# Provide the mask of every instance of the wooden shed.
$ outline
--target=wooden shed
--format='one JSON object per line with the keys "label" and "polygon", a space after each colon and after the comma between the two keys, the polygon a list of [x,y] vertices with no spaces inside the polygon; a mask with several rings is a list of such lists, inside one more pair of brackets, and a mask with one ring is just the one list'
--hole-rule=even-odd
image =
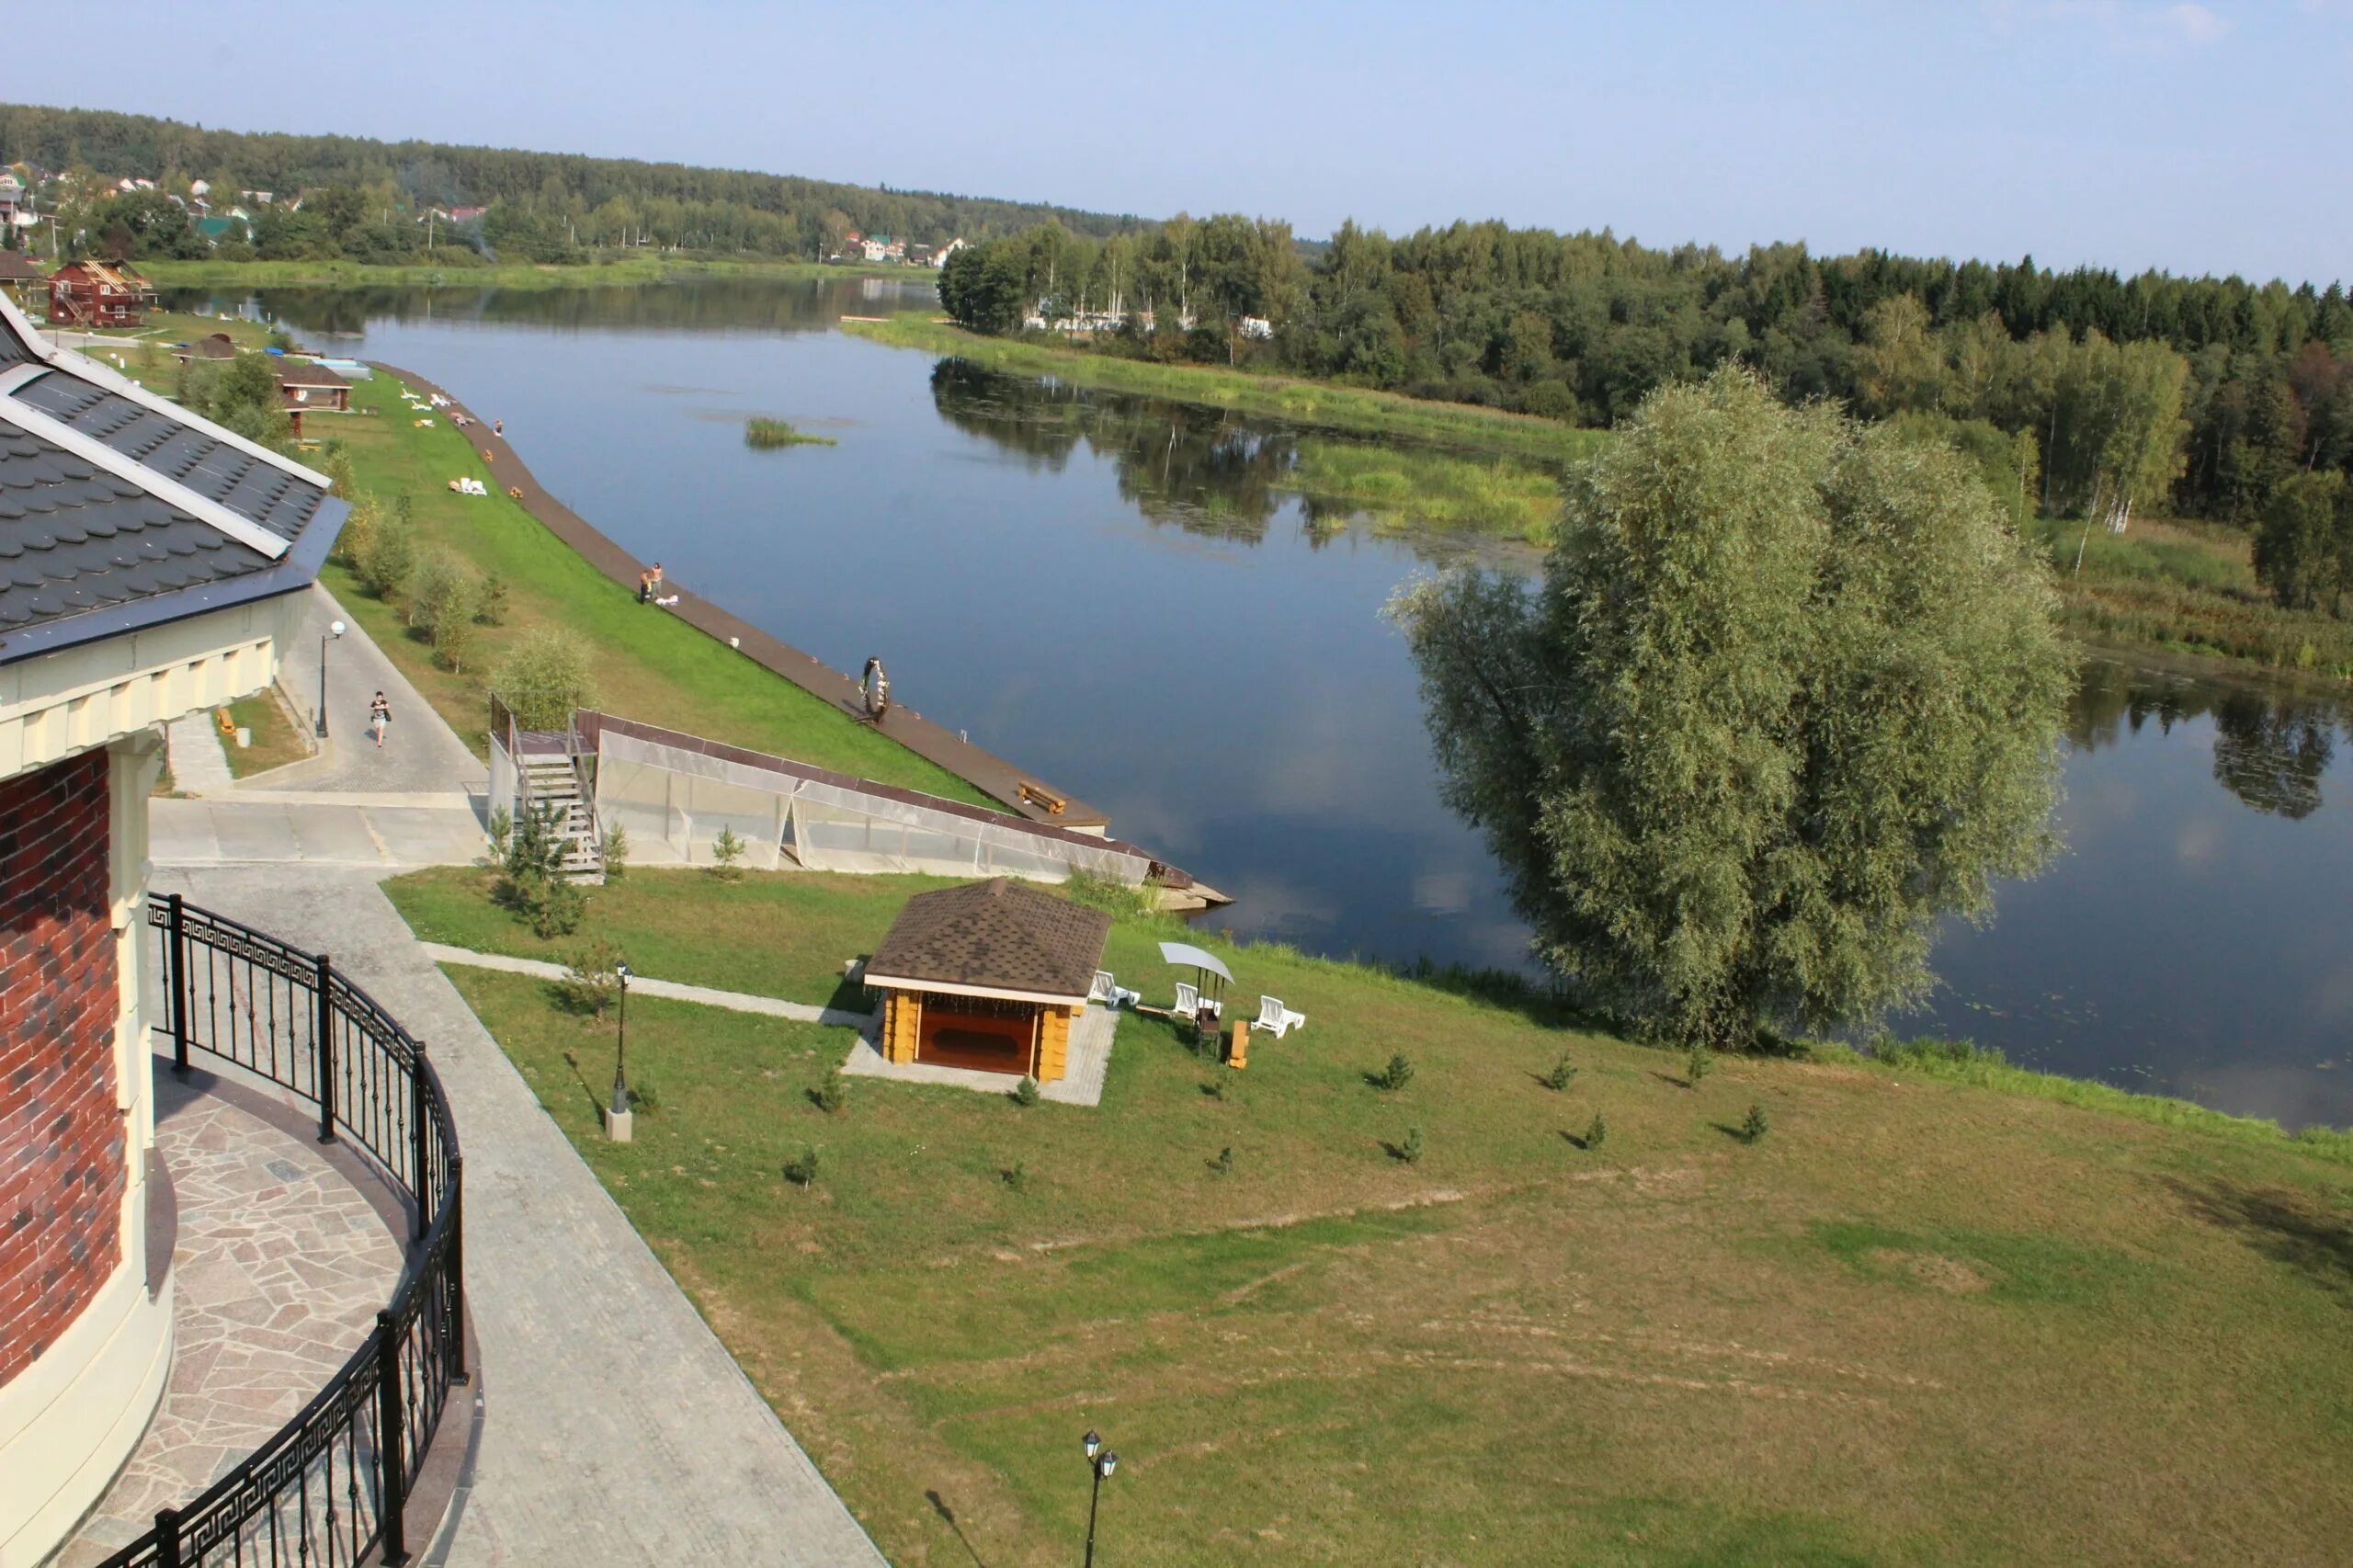
{"label": "wooden shed", "polygon": [[997,879],[922,894],[909,900],[865,968],[865,983],[885,993],[880,1050],[888,1062],[977,1069],[1055,1082],[1066,1075],[1070,1024],[1085,1007],[1110,926],[1110,917],[1014,881]]}

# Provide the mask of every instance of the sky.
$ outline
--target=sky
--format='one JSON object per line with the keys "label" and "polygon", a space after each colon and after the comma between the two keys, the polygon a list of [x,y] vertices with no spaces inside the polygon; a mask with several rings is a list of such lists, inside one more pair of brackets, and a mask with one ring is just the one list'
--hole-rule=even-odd
{"label": "sky", "polygon": [[1140,213],[1236,211],[1288,219],[1302,236],[1324,236],[1346,219],[1399,233],[1462,217],[1725,248],[1799,239],[1827,254],[1874,245],[1907,254],[2325,280],[2353,275],[2353,209],[2340,168],[2353,138],[2353,0],[1817,0],[1813,3],[1392,4],[993,5],[796,5],[710,0],[350,6],[230,0],[109,0],[108,32],[141,47],[17,51],[0,98],[152,113],[227,128],[404,137],[694,163]]}

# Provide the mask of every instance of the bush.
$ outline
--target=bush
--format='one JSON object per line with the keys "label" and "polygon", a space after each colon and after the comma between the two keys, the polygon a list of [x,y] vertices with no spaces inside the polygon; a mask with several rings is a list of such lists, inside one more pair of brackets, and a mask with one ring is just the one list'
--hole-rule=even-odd
{"label": "bush", "polygon": [[1588,1126],[1582,1141],[1583,1147],[1589,1152],[1600,1149],[1607,1141],[1608,1128],[1605,1117],[1600,1112],[1597,1112]]}
{"label": "bush", "polygon": [[1029,1186],[1025,1162],[1017,1161],[1000,1172],[1001,1177],[1006,1186],[1017,1193],[1026,1192]]}
{"label": "bush", "polygon": [[413,565],[404,584],[409,625],[439,646],[441,631],[461,624],[471,628],[476,591],[473,573],[453,551],[438,548],[422,552]]}
{"label": "bush", "polygon": [[1040,1087],[1033,1077],[1024,1075],[1011,1092],[1010,1096],[1014,1103],[1026,1108],[1035,1106],[1040,1103],[1041,1096]]}
{"label": "bush", "polygon": [[474,607],[474,619],[479,624],[494,627],[505,624],[509,609],[509,588],[502,578],[494,574],[483,579],[480,585]]}
{"label": "bush", "polygon": [[354,464],[348,449],[340,437],[329,439],[324,445],[317,470],[329,477],[331,494],[348,502],[355,500],[358,494]]}
{"label": "bush", "polygon": [[584,945],[570,955],[565,974],[553,983],[559,1004],[568,1011],[601,1019],[619,992],[619,968],[624,957],[611,942],[599,938]]}
{"label": "bush", "polygon": [[360,552],[353,559],[352,567],[362,587],[376,598],[389,601],[404,587],[416,562],[418,549],[415,526],[398,511],[388,515],[380,510],[363,531]]}
{"label": "bush", "polygon": [[597,699],[593,676],[593,655],[588,644],[575,633],[557,628],[535,628],[520,635],[494,672],[491,684],[495,694],[510,708],[521,728],[555,731],[567,725],[574,710],[594,706]]}
{"label": "bush", "polygon": [[1571,1062],[1569,1058],[1564,1052],[1541,1080],[1545,1087],[1555,1092],[1564,1092],[1578,1071]]}
{"label": "bush", "polygon": [[811,1095],[813,1103],[821,1110],[830,1115],[837,1113],[847,1108],[848,1089],[845,1074],[837,1065],[828,1070]]}
{"label": "bush", "polygon": [[1230,1146],[1222,1147],[1211,1168],[1220,1176],[1232,1174],[1235,1166],[1234,1150]]}
{"label": "bush", "polygon": [[560,877],[547,885],[531,914],[531,925],[535,934],[544,938],[574,934],[585,915],[587,897],[580,886],[567,879]]}
{"label": "bush", "polygon": [[586,894],[565,876],[562,868],[567,846],[552,812],[542,808],[513,823],[506,835],[493,895],[495,901],[517,913],[542,937],[572,934],[585,915]]}
{"label": "bush", "polygon": [[733,831],[732,827],[723,826],[712,845],[713,864],[708,869],[714,877],[722,881],[736,881],[742,876],[741,861],[747,850],[746,843]]}
{"label": "bush", "polygon": [[1741,1136],[1745,1142],[1753,1144],[1766,1135],[1768,1129],[1768,1122],[1761,1105],[1753,1102],[1748,1108],[1741,1128]]}
{"label": "bush", "polygon": [[507,808],[499,807],[491,812],[487,825],[487,836],[489,844],[489,861],[493,866],[503,868],[506,862],[514,829],[513,816]]}
{"label": "bush", "polygon": [[335,552],[356,576],[360,575],[360,562],[367,555],[375,529],[382,516],[381,505],[372,496],[360,496],[355,500],[337,537]]}
{"label": "bush", "polygon": [[608,882],[626,880],[629,842],[625,827],[617,822],[603,829],[602,852],[605,875]]}
{"label": "bush", "polygon": [[1695,1088],[1708,1076],[1713,1066],[1712,1054],[1705,1046],[1695,1046],[1687,1053],[1685,1079],[1688,1086]]}
{"label": "bush", "polygon": [[1423,1130],[1418,1126],[1414,1126],[1409,1129],[1404,1142],[1396,1147],[1394,1153],[1400,1162],[1409,1165],[1417,1165],[1422,1158],[1425,1151]]}
{"label": "bush", "polygon": [[1403,1053],[1393,1054],[1382,1072],[1369,1076],[1374,1086],[1386,1092],[1395,1092],[1403,1089],[1412,1081],[1415,1072],[1413,1064]]}
{"label": "bush", "polygon": [[813,1186],[818,1176],[821,1163],[819,1153],[814,1146],[804,1146],[802,1153],[783,1162],[780,1171],[785,1179],[794,1185],[805,1188]]}

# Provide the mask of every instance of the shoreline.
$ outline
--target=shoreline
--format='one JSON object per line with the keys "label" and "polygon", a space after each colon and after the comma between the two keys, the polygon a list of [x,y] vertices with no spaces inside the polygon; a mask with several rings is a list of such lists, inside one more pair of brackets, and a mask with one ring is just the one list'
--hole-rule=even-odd
{"label": "shoreline", "polygon": [[360,286],[521,289],[644,285],[704,278],[879,278],[935,286],[938,274],[929,267],[719,257],[632,256],[566,264],[506,263],[445,266],[428,262],[380,264],[350,261],[244,260],[241,261],[153,259],[132,263],[156,288],[344,288]]}

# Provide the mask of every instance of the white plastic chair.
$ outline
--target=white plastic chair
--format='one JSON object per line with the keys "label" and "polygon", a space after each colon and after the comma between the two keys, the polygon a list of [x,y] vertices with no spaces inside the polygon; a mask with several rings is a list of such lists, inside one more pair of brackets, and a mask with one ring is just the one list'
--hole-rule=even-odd
{"label": "white plastic chair", "polygon": [[1176,987],[1176,999],[1172,1009],[1175,1013],[1188,1017],[1196,1015],[1199,1008],[1199,1000],[1196,985],[1189,983],[1178,983]]}
{"label": "white plastic chair", "polygon": [[1101,1004],[1115,1010],[1121,1006],[1132,1006],[1141,1000],[1139,992],[1119,986],[1111,971],[1097,971],[1094,975],[1087,999],[1090,1004]]}
{"label": "white plastic chair", "polygon": [[1306,1020],[1304,1014],[1287,1008],[1279,999],[1262,994],[1258,1017],[1251,1025],[1252,1029],[1267,1029],[1280,1039],[1291,1028],[1303,1027]]}

